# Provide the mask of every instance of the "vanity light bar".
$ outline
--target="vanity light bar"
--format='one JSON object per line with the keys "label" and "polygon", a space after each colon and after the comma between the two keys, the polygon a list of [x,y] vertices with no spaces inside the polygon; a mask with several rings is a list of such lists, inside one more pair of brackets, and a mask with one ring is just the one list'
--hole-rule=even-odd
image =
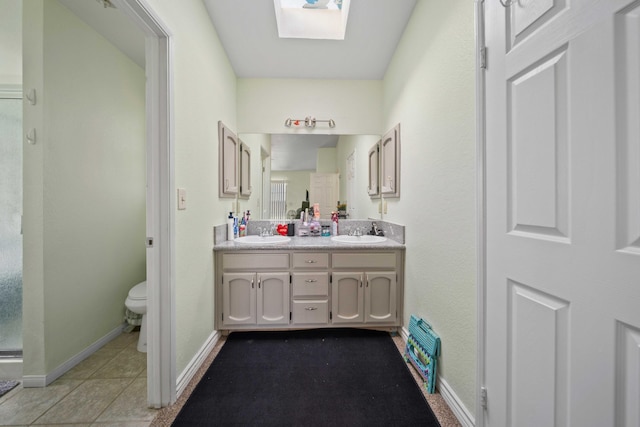
{"label": "vanity light bar", "polygon": [[285,126],[287,127],[296,126],[300,126],[301,123],[304,123],[305,127],[314,128],[317,122],[327,122],[330,128],[335,128],[335,123],[333,119],[323,120],[316,119],[312,117],[308,116],[304,120],[300,119],[295,119],[287,118],[285,121]]}

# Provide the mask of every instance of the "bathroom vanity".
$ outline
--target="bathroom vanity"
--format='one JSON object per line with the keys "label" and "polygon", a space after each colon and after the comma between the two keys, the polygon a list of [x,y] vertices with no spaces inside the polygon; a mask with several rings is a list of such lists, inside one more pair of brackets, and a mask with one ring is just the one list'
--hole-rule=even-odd
{"label": "bathroom vanity", "polygon": [[216,281],[216,329],[224,331],[270,329],[298,329],[328,327],[369,327],[395,329],[401,325],[402,315],[405,246],[388,238],[385,242],[368,244],[336,242],[327,237],[293,237],[288,242],[273,244],[225,242],[214,246]]}

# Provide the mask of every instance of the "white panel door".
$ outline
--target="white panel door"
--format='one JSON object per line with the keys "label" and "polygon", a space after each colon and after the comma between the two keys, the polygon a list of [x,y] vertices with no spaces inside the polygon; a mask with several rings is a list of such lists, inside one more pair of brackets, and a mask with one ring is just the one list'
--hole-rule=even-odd
{"label": "white panel door", "polygon": [[488,426],[640,426],[640,207],[640,2],[625,0],[518,0],[505,9],[498,0],[485,1],[488,61],[486,75],[486,283],[484,312],[485,380],[488,408],[477,416]]}
{"label": "white panel door", "polygon": [[336,173],[310,173],[310,192],[309,194],[311,206],[315,203],[319,203],[320,211],[322,219],[331,219],[331,212],[337,210],[337,202],[339,198],[339,175]]}

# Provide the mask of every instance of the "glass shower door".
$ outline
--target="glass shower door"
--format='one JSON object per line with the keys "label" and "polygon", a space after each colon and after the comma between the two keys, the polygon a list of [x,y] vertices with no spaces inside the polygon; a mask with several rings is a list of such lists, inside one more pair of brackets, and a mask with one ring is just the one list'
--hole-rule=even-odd
{"label": "glass shower door", "polygon": [[22,205],[23,183],[22,175],[23,163],[22,140],[22,99],[3,98],[0,93],[0,357],[21,356],[22,352],[22,267],[23,263],[22,244]]}

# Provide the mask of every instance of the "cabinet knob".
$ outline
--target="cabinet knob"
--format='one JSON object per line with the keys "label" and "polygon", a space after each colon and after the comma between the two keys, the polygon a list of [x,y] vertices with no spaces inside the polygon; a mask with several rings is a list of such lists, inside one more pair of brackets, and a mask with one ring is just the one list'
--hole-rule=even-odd
{"label": "cabinet knob", "polygon": [[315,279],[308,279],[304,281],[307,283],[314,283],[318,281]]}
{"label": "cabinet knob", "polygon": [[306,263],[312,264],[313,263],[317,263],[317,261],[315,260],[306,260]]}
{"label": "cabinet knob", "polygon": [[305,307],[305,310],[310,311],[318,310],[317,309],[317,307]]}

